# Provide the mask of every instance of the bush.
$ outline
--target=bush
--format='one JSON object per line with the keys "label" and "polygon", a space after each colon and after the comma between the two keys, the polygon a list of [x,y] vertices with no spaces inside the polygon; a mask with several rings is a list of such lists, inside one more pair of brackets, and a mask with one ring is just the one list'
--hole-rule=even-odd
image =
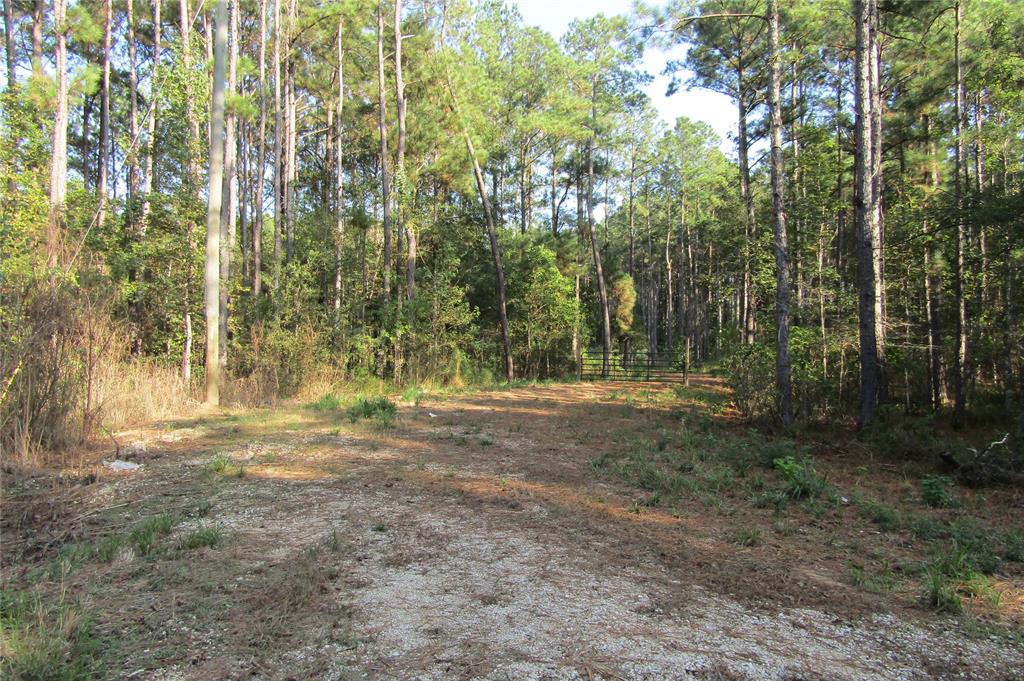
{"label": "bush", "polygon": [[960,502],[952,492],[953,482],[948,476],[942,475],[930,475],[923,478],[921,482],[922,494],[922,500],[928,505],[937,508],[948,508],[957,506]]}
{"label": "bush", "polygon": [[813,497],[820,495],[826,488],[825,480],[820,476],[808,461],[801,461],[791,456],[787,456],[774,460],[773,465],[786,483],[786,491],[789,496],[794,499]]}
{"label": "bush", "polygon": [[396,404],[385,396],[367,397],[359,395],[346,412],[353,423],[361,419],[371,419],[380,425],[386,426],[392,423],[397,411]]}

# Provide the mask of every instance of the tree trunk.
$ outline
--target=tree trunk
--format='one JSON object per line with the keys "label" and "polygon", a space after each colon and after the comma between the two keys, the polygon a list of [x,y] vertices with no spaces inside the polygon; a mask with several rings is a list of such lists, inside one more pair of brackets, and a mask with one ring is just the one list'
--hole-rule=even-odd
{"label": "tree trunk", "polygon": [[[235,238],[237,179],[236,122],[236,114],[225,112],[224,169],[220,226],[221,231],[220,240],[219,272],[220,278],[219,305],[220,341],[219,347],[221,366],[227,366],[228,356],[228,341],[229,303],[228,296],[232,254]],[[226,97],[235,95],[237,88],[237,70],[239,31],[239,0],[231,0],[229,24],[229,49],[227,70]]]}
{"label": "tree trunk", "polygon": [[962,174],[965,161],[964,123],[965,119],[965,98],[966,94],[961,57],[961,37],[962,3],[957,0],[955,6],[954,56],[956,73],[955,114],[955,167],[954,196],[957,213],[957,229],[954,265],[954,292],[957,304],[956,327],[956,344],[954,358],[954,427],[963,427],[966,409],[966,376],[968,372],[968,349],[966,325],[966,294],[964,285],[965,253],[967,246],[967,227],[964,217],[964,192]]}
{"label": "tree trunk", "polygon": [[42,60],[43,56],[43,25],[45,14],[45,0],[34,0],[32,8],[32,34],[31,38],[32,50],[31,60],[33,77],[37,77],[43,74]]}
{"label": "tree trunk", "polygon": [[14,30],[14,21],[13,6],[14,0],[4,0],[4,14],[5,36],[6,59],[7,73],[7,88],[10,89],[15,86],[17,81],[16,70],[17,57]]}
{"label": "tree trunk", "polygon": [[741,299],[741,319],[743,342],[752,345],[755,341],[755,322],[752,262],[753,258],[752,245],[755,218],[754,205],[750,183],[749,154],[749,143],[747,127],[747,102],[743,92],[744,83],[742,67],[737,72],[738,137],[737,141],[739,161],[741,197],[745,207],[744,220],[743,272]]}
{"label": "tree trunk", "polygon": [[876,216],[875,175],[871,114],[871,76],[872,46],[877,16],[876,0],[856,0],[856,80],[855,89],[856,111],[856,180],[855,203],[857,228],[859,325],[861,380],[858,422],[861,427],[868,425],[874,417],[878,402],[878,367],[875,318],[876,278],[874,270],[874,221]]}
{"label": "tree trunk", "polygon": [[335,256],[334,309],[336,313],[340,313],[342,287],[342,250],[344,241],[345,229],[344,194],[344,140],[343,105],[344,101],[343,38],[344,20],[342,16],[338,21],[337,50],[338,67],[337,72],[338,86],[336,108],[336,147],[335,154],[336,176],[335,197],[336,201]]}
{"label": "tree trunk", "polygon": [[602,377],[608,376],[610,368],[610,358],[612,343],[609,299],[603,271],[601,254],[597,236],[594,229],[593,208],[594,168],[593,160],[594,140],[597,133],[596,129],[597,113],[597,81],[595,76],[591,83],[591,128],[591,134],[588,141],[587,160],[586,223],[598,287],[598,291],[602,314],[603,348]]}
{"label": "tree trunk", "polygon": [[143,193],[142,217],[140,225],[140,231],[145,234],[151,209],[151,195],[155,188],[155,179],[156,129],[158,117],[158,82],[160,70],[161,48],[161,18],[162,0],[152,0],[153,22],[153,55],[150,80],[150,110],[147,122],[147,139],[144,184]]}
{"label": "tree trunk", "polygon": [[49,196],[49,212],[47,224],[47,265],[51,268],[57,267],[62,246],[67,179],[67,141],[69,112],[68,107],[68,76],[65,17],[66,13],[66,0],[53,0],[53,19],[55,31],[56,102],[52,135]]}
{"label": "tree trunk", "polygon": [[[253,210],[254,225],[252,231],[252,294],[257,301],[262,291],[262,236],[264,220],[264,201],[266,154],[266,66],[267,0],[260,0],[260,33],[258,53],[259,67],[259,134],[257,168],[255,176],[255,186]],[[259,309],[258,303],[255,309]]]}
{"label": "tree trunk", "polygon": [[[187,158],[188,175],[191,185],[190,189],[196,193],[200,192],[200,169],[198,160],[199,132],[199,123],[198,118],[195,114],[195,92],[186,92],[184,107],[189,131]],[[179,5],[180,34],[182,55],[182,64],[184,72],[190,73],[192,68],[191,37],[192,18],[189,8],[188,0],[180,0]]]}
{"label": "tree trunk", "polygon": [[205,264],[206,367],[205,398],[207,405],[215,406],[219,404],[220,397],[221,366],[219,349],[220,337],[219,313],[221,210],[223,189],[224,155],[225,81],[228,31],[227,0],[218,0],[216,7],[213,84],[210,116],[211,128],[207,225]]}
{"label": "tree trunk", "polygon": [[778,416],[785,427],[792,425],[793,415],[789,342],[789,314],[788,247],[786,216],[784,197],[785,169],[782,144],[781,79],[780,71],[779,16],[778,0],[768,0],[769,32],[768,36],[770,68],[769,106],[771,147],[771,178],[774,218],[774,247],[776,266],[776,311],[778,332],[776,354],[776,400]]}
{"label": "tree trunk", "polygon": [[102,229],[105,222],[106,208],[108,197],[108,174],[110,163],[110,116],[113,7],[113,0],[104,0],[104,22],[103,55],[101,89],[100,147],[97,186],[98,197],[97,220],[97,226]]}
{"label": "tree trunk", "polygon": [[390,222],[391,218],[390,177],[388,163],[385,80],[383,41],[384,26],[383,0],[377,4],[377,55],[378,77],[378,128],[380,140],[381,189],[383,238],[384,243],[383,260],[383,297],[385,302],[391,302],[392,243]]}
{"label": "tree trunk", "polygon": [[281,0],[274,0],[274,113],[275,117],[274,138],[274,176],[273,180],[274,202],[274,239],[272,285],[275,294],[279,290],[281,273],[281,254],[283,222],[284,217],[283,204],[285,182],[284,175],[285,166],[283,156],[284,119],[282,105],[282,76],[281,61],[282,57],[281,44],[284,32],[282,25]]}
{"label": "tree trunk", "polygon": [[881,51],[879,37],[879,19],[877,3],[874,10],[870,58],[870,70],[869,87],[871,102],[870,106],[872,166],[874,200],[873,205],[874,214],[872,225],[874,287],[875,293],[875,330],[878,379],[878,402],[884,404],[888,399],[888,380],[885,361],[886,355],[886,305],[884,255],[884,218],[882,208],[883,182],[884,178],[882,170],[882,114],[883,102],[880,83],[881,63]]}
{"label": "tree trunk", "polygon": [[[394,24],[395,40],[395,73],[398,134],[396,154],[396,184],[399,232],[406,232],[407,255],[406,260],[406,294],[409,301],[413,300],[415,293],[415,276],[417,252],[417,241],[414,227],[405,228],[406,214],[411,193],[411,189],[405,172],[406,128],[406,110],[407,106],[403,74],[402,55],[401,0],[395,0]],[[410,307],[409,315],[413,315]]]}
{"label": "tree trunk", "polygon": [[137,150],[137,141],[140,135],[138,115],[138,68],[135,29],[134,0],[127,0],[127,37],[129,60],[129,141],[128,160],[129,164],[128,187],[128,200],[126,208],[128,227],[133,239],[139,237],[139,226],[136,213],[136,208],[139,197],[141,172]]}

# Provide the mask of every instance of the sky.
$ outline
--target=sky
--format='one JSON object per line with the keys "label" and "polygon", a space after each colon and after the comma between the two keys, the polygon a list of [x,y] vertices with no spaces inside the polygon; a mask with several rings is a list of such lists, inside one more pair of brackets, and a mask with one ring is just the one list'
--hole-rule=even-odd
{"label": "sky", "polygon": [[[661,74],[668,60],[685,58],[685,46],[679,46],[668,52],[654,48],[647,48],[640,67],[654,77],[654,81],[644,88],[661,117],[671,127],[680,115],[709,124],[718,134],[722,141],[721,148],[729,157],[735,154],[734,143],[727,137],[735,129],[738,113],[736,107],[729,98],[721,94],[698,88],[688,90],[684,87],[671,96],[666,96],[666,91],[670,78]],[[587,17],[602,13],[609,16],[629,13],[632,8],[632,0],[509,0],[518,7],[526,24],[544,29],[556,38],[560,38],[574,19]]]}

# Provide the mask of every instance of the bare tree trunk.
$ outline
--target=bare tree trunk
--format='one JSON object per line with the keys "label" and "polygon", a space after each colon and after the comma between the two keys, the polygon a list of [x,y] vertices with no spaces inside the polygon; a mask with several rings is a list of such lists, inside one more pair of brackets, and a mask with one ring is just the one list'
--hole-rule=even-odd
{"label": "bare tree trunk", "polygon": [[286,241],[285,256],[286,263],[292,263],[294,256],[294,236],[296,220],[295,189],[298,176],[297,167],[297,103],[295,73],[296,67],[292,42],[292,33],[297,22],[296,0],[290,0],[286,39],[285,66],[286,81],[285,110],[287,121],[286,153],[285,196],[284,200],[285,212]]}
{"label": "bare tree trunk", "polygon": [[506,285],[500,248],[497,238],[494,218],[487,192],[486,185],[471,138],[468,131],[464,129],[463,133],[469,154],[473,163],[474,175],[484,212],[488,236],[496,271],[498,290],[499,313],[505,360],[506,380],[510,382],[514,380],[514,370],[506,303]]}
{"label": "bare tree trunk", "polygon": [[776,266],[776,311],[778,331],[776,354],[776,400],[778,415],[784,426],[792,426],[793,414],[789,341],[789,288],[787,227],[784,196],[785,170],[782,144],[781,81],[780,69],[781,53],[779,39],[779,15],[778,0],[768,0],[769,30],[768,36],[770,67],[769,105],[771,148],[771,177],[774,217],[774,247]]}
{"label": "bare tree trunk", "polygon": [[878,368],[875,315],[876,281],[874,270],[874,226],[876,201],[874,175],[877,170],[874,166],[873,137],[871,119],[871,76],[872,44],[876,27],[877,11],[876,0],[856,0],[856,84],[855,88],[856,112],[856,185],[855,200],[858,248],[859,321],[861,382],[858,421],[860,426],[866,426],[873,420],[878,402]]}
{"label": "bare tree trunk", "polygon": [[225,94],[225,81],[228,33],[227,0],[217,0],[216,11],[213,84],[210,115],[211,127],[205,277],[206,357],[205,401],[209,406],[219,405],[220,397],[221,365],[219,348],[220,338],[219,314],[221,210],[223,186]]}
{"label": "bare tree trunk", "polygon": [[344,91],[344,77],[343,62],[344,58],[343,39],[344,20],[342,16],[338,21],[337,50],[338,67],[337,74],[338,86],[336,108],[336,192],[335,265],[334,300],[334,309],[336,313],[340,313],[342,293],[342,254],[345,232],[344,187],[344,128],[343,117]]}
{"label": "bare tree trunk", "polygon": [[870,59],[870,92],[871,104],[872,166],[874,199],[872,227],[875,288],[875,330],[878,379],[878,399],[880,403],[888,402],[888,378],[886,370],[886,308],[884,244],[884,218],[882,210],[883,181],[882,164],[882,114],[883,102],[880,83],[881,61],[878,8],[876,4],[874,11]]}
{"label": "bare tree trunk", "polygon": [[110,162],[110,116],[113,6],[113,0],[104,0],[104,26],[101,95],[100,148],[97,187],[98,194],[97,225],[102,228],[105,222],[106,208],[108,197],[108,173]]}
{"label": "bare tree trunk", "polygon": [[139,227],[136,212],[136,205],[139,197],[141,172],[138,155],[135,146],[140,134],[138,115],[138,71],[135,29],[134,0],[127,0],[127,37],[129,60],[129,129],[130,147],[128,151],[129,163],[127,216],[129,228],[133,238],[139,238]]}
{"label": "bare tree trunk", "polygon": [[284,217],[283,204],[285,182],[284,175],[285,165],[283,157],[284,116],[282,106],[282,76],[281,61],[282,57],[281,44],[283,37],[281,0],[274,0],[274,96],[275,116],[274,139],[274,243],[272,285],[275,293],[279,290],[281,273],[281,254],[283,222]]}
{"label": "bare tree trunk", "polygon": [[[398,134],[396,154],[396,183],[399,232],[405,232],[407,249],[406,266],[406,294],[409,301],[413,300],[415,293],[415,277],[417,253],[417,241],[414,227],[406,225],[406,212],[411,194],[411,188],[405,172],[406,128],[407,103],[405,93],[405,84],[403,76],[402,53],[401,0],[395,0],[394,24],[395,40],[395,69]],[[408,314],[413,314],[411,307]]]}
{"label": "bare tree trunk", "polygon": [[[222,366],[227,366],[229,333],[228,329],[229,315],[228,294],[232,251],[235,239],[237,180],[236,125],[236,117],[233,112],[225,114],[225,133],[224,148],[225,152],[220,225],[221,231],[219,265],[220,284],[219,288],[220,360]],[[231,0],[229,24],[229,49],[227,70],[226,97],[235,95],[237,88],[237,71],[239,28],[239,0]]]}
{"label": "bare tree trunk", "polygon": [[391,180],[388,165],[385,80],[383,41],[384,26],[383,0],[377,6],[377,54],[378,76],[378,127],[380,138],[380,147],[382,218],[384,248],[383,257],[383,297],[385,302],[391,302],[391,275],[392,263],[391,212],[390,184]]}
{"label": "bare tree trunk", "polygon": [[597,113],[597,81],[595,76],[591,82],[591,134],[588,141],[587,162],[586,223],[598,287],[598,291],[602,314],[603,348],[602,376],[606,377],[609,373],[610,367],[610,356],[612,347],[610,309],[599,244],[594,228],[593,209],[594,167],[593,161],[594,139],[597,133],[596,129]]}
{"label": "bare tree trunk", "polygon": [[252,232],[252,294],[257,300],[261,294],[262,282],[262,236],[264,220],[264,196],[265,184],[267,111],[266,110],[266,68],[267,0],[260,0],[260,33],[258,53],[259,67],[259,131],[258,154],[253,207],[254,221]]}
{"label": "bare tree trunk", "polygon": [[14,0],[4,0],[4,14],[5,36],[6,59],[7,73],[7,88],[9,89],[15,86],[17,82],[16,69],[17,58],[14,31],[14,23],[13,4]]}
{"label": "bare tree trunk", "polygon": [[747,127],[747,103],[743,91],[743,70],[738,69],[738,92],[737,96],[738,112],[738,148],[741,197],[745,206],[744,221],[743,271],[741,299],[741,319],[743,342],[749,344],[755,343],[755,322],[752,262],[752,241],[754,237],[754,226],[755,218],[754,205],[750,183],[749,154],[749,141]]}
{"label": "bare tree trunk", "polygon": [[43,72],[42,62],[43,54],[43,26],[45,11],[45,0],[34,0],[32,8],[32,34],[31,38],[32,50],[31,60],[33,77],[40,76]]}
{"label": "bare tree trunk", "polygon": [[[200,186],[200,169],[198,159],[199,133],[199,123],[198,118],[195,114],[194,93],[188,92],[185,97],[185,113],[189,130],[187,157],[188,173],[192,191],[199,192]],[[192,17],[189,8],[188,0],[179,0],[179,11],[180,33],[183,70],[190,74],[192,67],[191,39]]]}
{"label": "bare tree trunk", "polygon": [[47,266],[54,269],[58,264],[62,245],[67,179],[67,141],[69,112],[68,107],[68,77],[65,16],[66,18],[66,0],[53,0],[53,17],[55,35],[56,102],[52,135],[49,196],[49,214],[47,224]]}
{"label": "bare tree trunk", "polygon": [[153,24],[153,55],[150,79],[150,110],[147,122],[147,139],[143,196],[142,215],[140,231],[145,234],[151,209],[151,195],[155,188],[155,177],[156,129],[158,117],[158,100],[161,48],[161,12],[162,0],[152,0]]}
{"label": "bare tree trunk", "polygon": [[967,226],[964,219],[964,195],[962,175],[965,161],[965,145],[963,135],[963,128],[965,120],[965,102],[966,94],[961,57],[961,37],[962,3],[958,0],[955,3],[955,21],[954,54],[956,74],[955,111],[955,168],[954,195],[957,214],[957,224],[956,251],[954,265],[954,291],[957,303],[956,328],[956,344],[954,358],[954,427],[963,427],[966,409],[966,376],[968,372],[968,347],[966,325],[966,296],[964,284],[965,254],[967,246]]}

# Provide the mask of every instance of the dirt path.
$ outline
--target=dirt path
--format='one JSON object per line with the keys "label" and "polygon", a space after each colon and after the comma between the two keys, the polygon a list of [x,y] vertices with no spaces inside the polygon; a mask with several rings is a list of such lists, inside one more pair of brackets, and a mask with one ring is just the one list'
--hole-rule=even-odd
{"label": "dirt path", "polygon": [[[770,542],[756,552],[729,543],[711,515],[637,508],[628,490],[595,474],[588,462],[640,419],[684,421],[657,399],[662,385],[544,385],[402,405],[395,427],[383,431],[333,415],[298,409],[239,416],[129,435],[146,442],[143,471],[121,477],[108,491],[108,504],[132,498],[143,512],[160,504],[204,510],[175,528],[175,537],[211,525],[223,530],[223,544],[178,561],[110,567],[123,581],[119,596],[95,595],[111,634],[129,642],[119,675],[158,679],[270,678],[573,679],[1024,679],[1024,651],[1008,642],[963,636],[956,621],[890,611],[860,597],[829,573],[777,555]],[[243,466],[243,478],[209,474],[213,454]],[[640,411],[622,403],[623,394],[652,396],[650,409]]]}

